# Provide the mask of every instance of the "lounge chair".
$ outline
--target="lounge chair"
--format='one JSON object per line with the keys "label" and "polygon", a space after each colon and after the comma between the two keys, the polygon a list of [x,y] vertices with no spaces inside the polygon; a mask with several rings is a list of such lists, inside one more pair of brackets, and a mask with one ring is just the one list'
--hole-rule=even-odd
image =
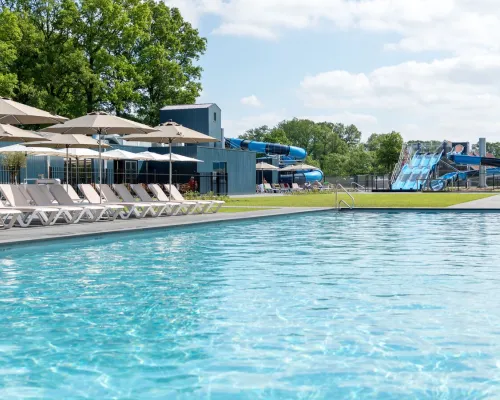
{"label": "lounge chair", "polygon": [[[19,217],[22,217],[22,212],[18,210],[11,208],[5,207],[7,208],[0,208],[0,228],[3,229],[9,229],[12,227]],[[3,207],[1,200],[0,202],[0,206]]]}
{"label": "lounge chair", "polygon": [[283,191],[280,185],[278,184],[272,184],[272,187],[274,191],[278,193],[282,193]]}
{"label": "lounge chair", "polygon": [[274,193],[279,192],[279,189],[276,189],[271,186],[271,184],[267,183],[266,184],[265,182],[264,187],[265,192],[270,193]]}
{"label": "lounge chair", "polygon": [[82,199],[71,185],[63,185],[63,187],[67,192],[70,197],[73,201],[75,203],[79,203],[84,202],[84,199]]}
{"label": "lounge chair", "polygon": [[[216,213],[221,207],[226,202],[218,200],[191,200],[199,204],[201,208],[203,213]],[[175,186],[167,184],[164,185],[168,195],[169,192],[174,200],[174,201],[179,202],[184,202],[186,201],[182,195]]]}
{"label": "lounge chair", "polygon": [[52,184],[48,186],[50,191],[56,200],[60,205],[64,205],[69,206],[74,205],[85,208],[90,221],[97,221],[102,219],[107,220],[115,220],[119,215],[120,211],[123,211],[124,207],[111,207],[106,204],[98,205],[87,203],[75,203],[70,196],[63,186],[59,184]]}
{"label": "lounge chair", "polygon": [[292,187],[291,190],[294,191],[302,191],[305,190],[296,183],[292,183]]}
{"label": "lounge chair", "polygon": [[55,206],[52,202],[50,198],[45,195],[40,185],[34,184],[29,184],[25,186],[27,192],[33,200],[36,206],[47,207],[52,207],[60,211],[56,218],[62,217],[68,224],[78,223],[87,213],[85,209],[81,207],[71,206],[65,206],[59,205]]}
{"label": "lounge chair", "polygon": [[113,184],[113,188],[118,195],[120,196],[123,201],[139,204],[150,206],[152,211],[154,212],[154,216],[160,216],[164,213],[168,216],[170,210],[166,211],[169,204],[162,202],[155,202],[151,201],[147,202],[142,201],[142,200],[138,203],[134,197],[126,187],[122,184]]}
{"label": "lounge chair", "polygon": [[[158,200],[154,200],[145,189],[142,184],[131,184],[131,188],[141,201],[154,203]],[[166,202],[159,202],[167,205],[166,209],[167,211],[167,215],[176,215],[180,212],[181,204],[176,202],[164,201]]]}
{"label": "lounge chair", "polygon": [[128,212],[123,204],[119,204],[109,203],[105,201],[100,202],[100,196],[90,184],[79,184],[80,191],[84,194],[85,198],[90,204],[101,205],[107,206],[109,210],[113,210],[114,212],[118,212],[118,216],[122,219],[128,219],[132,213],[129,209]]}
{"label": "lounge chair", "polygon": [[[190,214],[200,213],[200,206],[196,202],[188,201],[183,202],[177,202],[180,206],[178,212],[185,215]],[[149,184],[148,187],[155,196],[159,201],[166,202],[170,201],[168,197],[158,184]]]}
{"label": "lounge chair", "polygon": [[102,195],[106,201],[111,203],[123,205],[129,210],[130,214],[135,216],[137,218],[143,218],[149,215],[153,217],[158,217],[161,213],[162,210],[149,203],[136,202],[134,198],[132,201],[125,201],[117,196],[113,191],[110,186],[106,184],[96,186],[100,190]]}
{"label": "lounge chair", "polygon": [[[17,223],[22,227],[28,227],[36,219],[43,225],[54,225],[56,222],[59,215],[59,209],[52,207],[44,207],[32,206],[28,201],[20,189],[16,185],[4,184],[0,184],[0,191],[12,208],[21,212],[23,214],[17,216]],[[0,202],[0,207],[6,208],[4,203]]]}

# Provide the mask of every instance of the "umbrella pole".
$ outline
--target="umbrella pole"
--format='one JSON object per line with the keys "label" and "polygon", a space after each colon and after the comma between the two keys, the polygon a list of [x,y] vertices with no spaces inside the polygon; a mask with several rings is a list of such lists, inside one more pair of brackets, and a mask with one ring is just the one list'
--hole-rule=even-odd
{"label": "umbrella pole", "polygon": [[77,167],[76,176],[76,181],[78,187],[79,181],[79,160],[77,156],[76,158],[76,163]]}
{"label": "umbrella pole", "polygon": [[172,140],[169,140],[169,201],[171,201],[172,191],[171,187],[172,185]]}
{"label": "umbrella pole", "polygon": [[102,163],[101,150],[102,152],[101,145],[101,131],[99,128],[98,132],[98,136],[99,142],[98,140],[99,148],[99,190],[100,204],[102,204],[102,185],[101,187],[102,181]]}
{"label": "umbrella pole", "polygon": [[66,190],[68,193],[69,185],[69,145],[66,145]]}

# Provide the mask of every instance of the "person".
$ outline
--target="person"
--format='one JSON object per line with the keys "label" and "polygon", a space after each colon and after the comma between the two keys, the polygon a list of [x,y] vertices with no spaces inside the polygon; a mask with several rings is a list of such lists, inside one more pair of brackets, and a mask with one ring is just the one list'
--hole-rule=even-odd
{"label": "person", "polygon": [[268,183],[266,179],[264,177],[263,182],[263,184],[267,184]]}
{"label": "person", "polygon": [[192,175],[188,183],[189,187],[191,192],[193,192],[197,191],[198,184],[197,183],[193,176]]}

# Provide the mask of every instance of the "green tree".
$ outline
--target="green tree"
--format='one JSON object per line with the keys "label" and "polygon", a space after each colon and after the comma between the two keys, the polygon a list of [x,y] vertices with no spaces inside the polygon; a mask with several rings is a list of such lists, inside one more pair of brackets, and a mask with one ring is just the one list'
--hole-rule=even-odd
{"label": "green tree", "polygon": [[11,182],[17,182],[17,178],[19,175],[21,168],[26,168],[27,159],[24,153],[9,153],[2,156],[2,165],[9,171]]}
{"label": "green tree", "polygon": [[254,141],[259,141],[261,142],[265,140],[266,136],[270,134],[271,130],[267,125],[264,125],[259,127],[247,130],[245,133],[239,136],[240,139]]}
{"label": "green tree", "polygon": [[394,131],[387,134],[381,134],[378,139],[379,145],[375,152],[375,155],[377,163],[381,168],[381,172],[387,173],[391,172],[395,165],[398,161],[401,151],[403,143],[403,139],[400,133]]}
{"label": "green tree", "polygon": [[20,29],[17,16],[5,7],[0,13],[0,96],[6,96],[10,97],[14,95],[14,90],[17,84],[17,78],[16,74],[10,71],[18,56],[17,49],[22,39],[22,33]]}
{"label": "green tree", "polygon": [[290,140],[288,139],[284,130],[279,128],[275,128],[271,130],[270,131],[270,132],[264,135],[263,140],[264,142],[280,144],[286,145],[290,145],[292,144]]}

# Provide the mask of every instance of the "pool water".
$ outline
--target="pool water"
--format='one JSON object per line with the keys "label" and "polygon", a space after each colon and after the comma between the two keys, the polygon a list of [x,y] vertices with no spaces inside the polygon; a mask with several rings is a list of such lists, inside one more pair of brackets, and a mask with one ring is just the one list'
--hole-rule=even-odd
{"label": "pool water", "polygon": [[191,399],[500,399],[500,214],[402,213],[320,213],[124,236],[104,237],[0,252],[0,398]]}

